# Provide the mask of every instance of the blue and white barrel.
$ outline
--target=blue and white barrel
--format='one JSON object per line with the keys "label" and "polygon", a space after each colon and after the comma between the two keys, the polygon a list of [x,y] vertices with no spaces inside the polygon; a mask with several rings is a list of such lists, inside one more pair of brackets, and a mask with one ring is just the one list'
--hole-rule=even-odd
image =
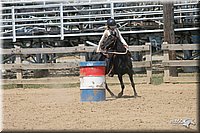
{"label": "blue and white barrel", "polygon": [[83,102],[103,101],[106,99],[105,88],[105,82],[106,84],[105,76],[105,72],[106,62],[104,61],[87,61],[85,62],[80,62],[80,101]]}

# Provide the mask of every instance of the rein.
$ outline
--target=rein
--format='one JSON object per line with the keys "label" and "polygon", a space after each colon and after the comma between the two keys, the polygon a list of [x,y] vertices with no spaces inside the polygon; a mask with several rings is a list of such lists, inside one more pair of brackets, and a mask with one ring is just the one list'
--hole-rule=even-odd
{"label": "rein", "polygon": [[[105,44],[106,42],[108,46],[109,45],[113,43],[114,43],[114,46],[111,47],[113,48],[116,44],[117,39],[116,38],[116,37],[110,35],[106,41]],[[107,52],[103,51],[102,50],[102,54],[106,55],[109,54],[123,55],[127,54],[128,50],[129,49],[125,48],[127,50],[124,52],[111,52],[105,51]],[[119,37],[118,40],[119,42]],[[110,43],[110,41],[111,41],[111,42]]]}
{"label": "rein", "polygon": [[126,47],[126,51],[124,52],[101,52],[104,54],[112,54],[123,55],[127,54],[128,51]]}

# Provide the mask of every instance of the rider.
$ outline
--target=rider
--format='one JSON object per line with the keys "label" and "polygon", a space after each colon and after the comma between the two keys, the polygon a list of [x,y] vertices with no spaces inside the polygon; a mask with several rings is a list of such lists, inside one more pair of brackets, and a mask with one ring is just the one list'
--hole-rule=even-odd
{"label": "rider", "polygon": [[[122,43],[125,48],[128,49],[128,45],[122,36],[120,32],[117,27],[117,25],[115,19],[111,18],[110,17],[107,21],[107,27],[102,36],[99,42],[99,44],[97,48],[96,52],[101,52],[104,50],[102,49],[101,48],[101,47],[104,42],[108,37],[109,35],[113,34],[117,37],[119,38],[119,39]],[[107,58],[109,58],[109,62],[108,65],[110,69],[109,74],[108,72],[108,76],[113,77],[114,74],[113,71],[112,58],[113,56],[109,57]],[[111,66],[112,64],[112,68]]]}

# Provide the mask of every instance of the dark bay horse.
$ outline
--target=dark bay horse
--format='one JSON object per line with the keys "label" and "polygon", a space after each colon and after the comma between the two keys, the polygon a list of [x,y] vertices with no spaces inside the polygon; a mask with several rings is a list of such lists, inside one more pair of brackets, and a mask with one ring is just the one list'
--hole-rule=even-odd
{"label": "dark bay horse", "polygon": [[[113,70],[114,74],[118,75],[118,78],[120,82],[121,87],[121,91],[118,95],[118,97],[122,97],[125,86],[123,80],[123,75],[128,73],[131,84],[132,88],[133,88],[134,96],[138,96],[135,88],[135,84],[133,78],[133,72],[134,74],[132,63],[130,52],[126,49],[118,38],[112,35],[110,35],[106,41],[104,43],[101,48],[106,50],[108,52],[104,53],[100,52],[100,53],[93,52],[88,61],[106,61],[106,65],[107,63],[108,64],[108,58],[107,58],[109,54],[112,54],[113,61]],[[116,97],[109,89],[106,83],[106,88],[111,95]],[[109,66],[107,65],[106,68],[106,74],[108,74],[109,70]]]}

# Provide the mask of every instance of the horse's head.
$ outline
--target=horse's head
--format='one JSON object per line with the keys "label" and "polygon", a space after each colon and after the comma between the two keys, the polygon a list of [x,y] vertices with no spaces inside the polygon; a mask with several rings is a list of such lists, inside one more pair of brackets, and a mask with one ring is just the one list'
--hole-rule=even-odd
{"label": "horse's head", "polygon": [[115,36],[111,35],[109,36],[108,37],[102,45],[101,47],[103,50],[110,51],[121,52],[125,52],[126,50],[122,43],[121,43],[120,39]]}
{"label": "horse's head", "polygon": [[103,43],[101,46],[101,49],[108,51],[110,49],[114,49],[116,42],[117,38],[115,36],[111,35],[109,36],[108,37]]}

